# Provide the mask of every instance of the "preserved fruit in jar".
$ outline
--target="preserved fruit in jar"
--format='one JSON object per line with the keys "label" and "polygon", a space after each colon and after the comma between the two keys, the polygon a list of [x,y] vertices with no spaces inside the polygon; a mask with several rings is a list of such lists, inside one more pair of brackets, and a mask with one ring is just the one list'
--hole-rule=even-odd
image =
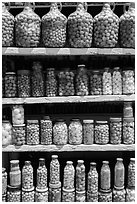
{"label": "preserved fruit in jar", "polygon": [[53,68],[49,68],[47,69],[46,78],[46,96],[49,97],[55,97],[57,94],[57,82],[55,73],[55,69]]}
{"label": "preserved fruit in jar", "polygon": [[119,190],[114,188],[112,193],[113,195],[113,202],[125,202],[125,192],[126,194],[125,189]]}
{"label": "preserved fruit in jar", "polygon": [[135,92],[135,75],[134,70],[130,69],[126,70],[123,70],[123,94],[134,94]]}
{"label": "preserved fruit in jar", "polygon": [[113,88],[112,92],[113,90],[113,95],[122,95],[122,77],[121,72],[119,67],[115,67],[113,70],[112,81],[112,90]]}
{"label": "preserved fruit in jar", "polygon": [[38,191],[40,189],[46,189],[47,187],[47,169],[45,165],[45,159],[41,158],[39,160],[39,166],[37,170],[37,187]]}
{"label": "preserved fruit in jar", "polygon": [[26,190],[31,190],[29,189],[33,188],[33,168],[30,161],[25,161],[25,164],[22,169],[22,191],[23,189]]}
{"label": "preserved fruit in jar", "polygon": [[135,135],[134,122],[134,118],[123,118],[123,143],[126,144],[134,144],[135,142],[135,136],[134,133]]}
{"label": "preserved fruit in jar", "polygon": [[13,142],[12,143],[16,145],[24,145],[26,142],[26,135],[25,128],[25,124],[21,125],[14,125],[13,128]]}
{"label": "preserved fruit in jar", "polygon": [[19,160],[11,160],[10,163],[10,174],[9,172],[10,180],[10,186],[15,187],[20,187],[21,185],[21,172],[19,166]]}
{"label": "preserved fruit in jar", "polygon": [[15,72],[6,72],[4,79],[5,96],[7,98],[12,97],[16,97],[17,95],[17,83],[16,85],[17,81],[16,74]]}
{"label": "preserved fruit in jar", "polygon": [[135,187],[131,188],[127,188],[126,191],[126,198],[125,202],[135,202]]}
{"label": "preserved fruit in jar", "polygon": [[[87,190],[89,194],[96,196],[97,193],[98,195],[98,174],[96,167],[96,163],[92,162],[90,164],[90,170],[88,174],[88,186]],[[97,194],[97,198],[98,196]]]}
{"label": "preserved fruit in jar", "polygon": [[39,144],[39,124],[38,120],[27,120],[27,134],[26,143],[29,145],[35,145]]}
{"label": "preserved fruit in jar", "polygon": [[110,143],[113,144],[121,144],[122,142],[122,119],[120,118],[110,118]]}
{"label": "preserved fruit in jar", "polygon": [[108,161],[103,161],[103,164],[101,168],[100,176],[101,180],[100,181],[100,185],[102,190],[110,190],[111,184],[111,174],[110,170],[109,163]]}
{"label": "preserved fruit in jar", "polygon": [[115,165],[114,174],[114,179],[115,177],[114,182],[114,187],[119,190],[119,189],[123,189],[124,187],[125,173],[125,168],[123,163],[123,159],[121,158],[117,158],[117,161]]}
{"label": "preserved fruit in jar", "polygon": [[24,109],[22,105],[14,105],[12,108],[12,121],[13,125],[23,125],[24,123]]}
{"label": "preserved fruit in jar", "polygon": [[85,191],[85,168],[84,161],[83,160],[79,160],[77,161],[76,172],[76,191],[81,192]]}
{"label": "preserved fruit in jar", "polygon": [[12,203],[17,202],[21,202],[21,192],[20,188],[11,186],[8,186],[7,195],[7,202],[14,202]]}
{"label": "preserved fruit in jar", "polygon": [[75,170],[73,166],[73,162],[72,161],[68,161],[67,160],[66,165],[64,169],[64,173],[63,186],[65,190],[70,190],[74,189],[74,184],[75,174]]}
{"label": "preserved fruit in jar", "polygon": [[11,121],[5,120],[3,120],[2,123],[2,146],[7,146],[11,144],[12,144],[12,126],[10,122]]}
{"label": "preserved fruit in jar", "polygon": [[94,121],[92,120],[83,120],[83,136],[84,144],[89,145],[93,144],[94,142]]}
{"label": "preserved fruit in jar", "polygon": [[75,189],[67,190],[64,188],[63,187],[62,196],[62,202],[75,202]]}
{"label": "preserved fruit in jar", "polygon": [[98,195],[98,202],[112,202],[112,194],[111,190],[107,191],[103,191],[101,188]]}
{"label": "preserved fruit in jar", "polygon": [[56,183],[58,184],[53,184],[49,183],[49,202],[61,202],[61,182]]}
{"label": "preserved fruit in jar", "polygon": [[58,160],[58,156],[56,155],[52,155],[52,159],[50,165],[50,184],[58,184],[60,181],[60,165]]}
{"label": "preserved fruit in jar", "polygon": [[103,77],[102,81],[103,79],[103,95],[112,95],[112,78],[110,69],[107,67],[105,69],[104,67]]}
{"label": "preserved fruit in jar", "polygon": [[97,70],[93,70],[90,76],[90,94],[93,95],[102,95],[102,85],[103,87],[102,80],[102,75],[101,71]]}
{"label": "preserved fruit in jar", "polygon": [[6,194],[7,190],[7,173],[5,168],[2,168],[2,195]]}
{"label": "preserved fruit in jar", "polygon": [[130,162],[128,166],[128,187],[130,188],[135,187],[135,158],[130,158]]}
{"label": "preserved fruit in jar", "polygon": [[35,195],[35,202],[48,202],[48,188],[44,189],[40,189],[36,188]]}
{"label": "preserved fruit in jar", "polygon": [[86,192],[84,191],[79,191],[81,192],[76,191],[76,201],[74,202],[86,202]]}
{"label": "preserved fruit in jar", "polygon": [[33,187],[29,189],[26,189],[22,188],[22,202],[34,202],[35,196],[34,191],[34,187]]}
{"label": "preserved fruit in jar", "polygon": [[47,145],[52,144],[52,121],[51,121],[49,116],[44,116],[42,120],[40,121],[41,133],[41,144],[43,144]]}
{"label": "preserved fruit in jar", "polygon": [[95,143],[97,144],[101,144],[103,145],[108,143],[109,141],[109,129],[108,122],[106,121],[96,121],[95,128]]}

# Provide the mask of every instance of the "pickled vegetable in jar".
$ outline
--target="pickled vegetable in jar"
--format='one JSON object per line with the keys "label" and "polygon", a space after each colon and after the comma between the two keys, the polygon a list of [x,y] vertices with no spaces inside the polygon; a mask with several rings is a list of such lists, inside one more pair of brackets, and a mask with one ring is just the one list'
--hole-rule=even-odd
{"label": "pickled vegetable in jar", "polygon": [[123,115],[124,118],[132,118],[133,116],[133,111],[132,102],[124,102]]}
{"label": "pickled vegetable in jar", "polygon": [[110,143],[113,144],[121,144],[122,142],[122,119],[120,118],[110,118]]}
{"label": "pickled vegetable in jar", "polygon": [[135,142],[135,130],[134,127],[135,129],[134,124],[134,118],[123,118],[123,143],[126,144],[134,144]]}
{"label": "pickled vegetable in jar", "polygon": [[110,5],[110,3],[108,3],[104,2],[104,4],[102,10],[99,14],[94,17],[94,45],[97,47],[114,47],[116,46],[118,41],[119,23],[119,19],[117,15],[113,12],[115,8],[115,4],[113,4],[113,10],[111,10]]}
{"label": "pickled vegetable in jar", "polygon": [[122,77],[121,72],[119,67],[115,67],[113,70],[112,79],[112,89],[113,95],[122,95]]}
{"label": "pickled vegetable in jar", "polygon": [[135,187],[131,188],[127,188],[126,191],[126,198],[125,202],[135,202]]}
{"label": "pickled vegetable in jar", "polygon": [[134,70],[130,69],[126,70],[123,70],[123,94],[134,94],[135,92],[135,75]]}
{"label": "pickled vegetable in jar", "polygon": [[113,198],[113,202],[125,202],[125,193],[126,193],[125,189],[119,190],[114,188],[112,193],[113,195],[112,194]]}
{"label": "pickled vegetable in jar", "polygon": [[53,68],[49,68],[47,69],[46,78],[46,96],[49,97],[55,97],[57,94],[57,82],[55,73],[55,69]]}
{"label": "pickled vegetable in jar", "polygon": [[58,184],[60,181],[60,165],[58,160],[58,156],[56,155],[52,155],[52,159],[50,163],[50,183],[53,184]]}
{"label": "pickled vegetable in jar", "polygon": [[49,116],[44,116],[42,120],[40,122],[41,136],[41,144],[49,145],[52,144],[52,121],[51,121]]}
{"label": "pickled vegetable in jar", "polygon": [[56,183],[58,184],[53,184],[49,183],[49,202],[61,202],[61,182]]}
{"label": "pickled vegetable in jar", "polygon": [[42,38],[44,46],[49,47],[64,47],[66,40],[66,32],[67,20],[66,16],[65,16],[61,13],[62,5],[60,2],[60,9],[59,11],[58,6],[56,2],[52,2],[50,7],[50,11],[47,14],[42,17]]}
{"label": "pickled vegetable in jar", "polygon": [[13,125],[23,125],[24,123],[24,109],[22,105],[14,105],[12,108],[12,121]]}
{"label": "pickled vegetable in jar", "polygon": [[16,85],[17,81],[16,74],[15,72],[6,72],[4,80],[5,84],[4,83],[5,87],[4,85],[5,89],[5,96],[6,98],[15,97],[17,96],[17,83]]}
{"label": "pickled vegetable in jar", "polygon": [[79,191],[81,192],[76,191],[76,199],[75,197],[76,201],[74,202],[86,202],[86,192],[84,191]]}
{"label": "pickled vegetable in jar", "polygon": [[102,190],[101,188],[98,195],[98,202],[112,202],[112,194],[111,190],[107,191]]}
{"label": "pickled vegetable in jar", "polygon": [[2,168],[2,195],[6,194],[7,192],[7,173],[5,168]]}
{"label": "pickled vegetable in jar", "polygon": [[25,164],[22,169],[22,189],[23,187],[22,191],[23,189],[26,190],[31,190],[29,189],[33,188],[33,168],[30,161],[25,161]]}
{"label": "pickled vegetable in jar", "polygon": [[76,11],[69,15],[68,20],[68,39],[70,47],[81,48],[88,47],[86,48],[91,47],[92,42],[93,26],[93,19],[91,15],[87,12],[87,3],[83,2],[78,2]]}
{"label": "pickled vegetable in jar", "polygon": [[78,65],[78,71],[77,73],[75,83],[76,81],[76,94],[77,96],[81,96],[88,95],[89,93],[88,87],[89,83],[88,85],[89,81],[88,81],[89,79],[88,78],[87,71],[85,67],[85,65]]}
{"label": "pickled vegetable in jar", "polygon": [[114,185],[116,189],[123,189],[124,188],[125,174],[125,168],[123,163],[123,159],[121,158],[117,158],[117,161],[115,165],[114,174]]}
{"label": "pickled vegetable in jar", "polygon": [[83,160],[79,160],[77,161],[76,172],[76,191],[81,192],[85,191],[85,168],[84,161]]}
{"label": "pickled vegetable in jar", "polygon": [[136,187],[135,186],[135,158],[130,158],[130,162],[128,166],[128,188]]}
{"label": "pickled vegetable in jar", "polygon": [[15,187],[20,187],[21,185],[21,173],[19,165],[19,160],[11,160],[10,163],[10,174],[9,172],[10,180],[10,186]]}
{"label": "pickled vegetable in jar", "polygon": [[73,162],[72,161],[68,161],[67,160],[66,165],[64,169],[64,173],[63,186],[65,190],[70,190],[74,189],[74,184],[75,174],[75,170],[73,164]]}
{"label": "pickled vegetable in jar", "polygon": [[95,136],[95,142],[96,144],[100,144],[104,145],[108,143],[109,143],[109,130],[108,121],[96,121],[95,128],[95,134],[94,132]]}
{"label": "pickled vegetable in jar", "polygon": [[36,188],[35,195],[35,202],[48,202],[48,188],[44,189],[40,189]]}
{"label": "pickled vegetable in jar", "polygon": [[72,119],[68,129],[69,131],[69,144],[76,145],[83,143],[82,142],[82,125],[79,119]]}
{"label": "pickled vegetable in jar", "polygon": [[110,170],[109,163],[108,161],[103,161],[103,164],[101,168],[100,176],[101,180],[100,181],[100,185],[102,190],[110,190],[111,186],[111,174]]}
{"label": "pickled vegetable in jar", "polygon": [[63,187],[62,194],[62,202],[75,202],[75,189],[67,190],[64,188]]}
{"label": "pickled vegetable in jar", "polygon": [[11,121],[5,120],[3,120],[2,123],[2,146],[7,146],[11,144],[12,144],[12,126],[10,122]]}
{"label": "pickled vegetable in jar", "polygon": [[10,5],[8,10],[8,8],[7,9],[4,3],[2,1],[2,47],[5,47],[3,46],[8,47],[13,46],[14,40],[14,16],[8,11],[10,9]]}
{"label": "pickled vegetable in jar", "polygon": [[102,75],[101,71],[97,70],[93,70],[90,76],[90,94],[93,95],[102,95],[102,85],[103,87],[102,82]]}
{"label": "pickled vegetable in jar", "polygon": [[17,202],[21,202],[21,192],[20,188],[11,186],[8,185],[7,196],[7,202],[14,202],[12,203]]}
{"label": "pickled vegetable in jar", "polygon": [[39,166],[37,170],[37,189],[46,189],[47,187],[47,169],[45,165],[45,159],[44,158],[40,158],[39,161]]}
{"label": "pickled vegetable in jar", "polygon": [[16,46],[23,47],[36,47],[38,46],[40,42],[41,26],[41,20],[39,16],[34,12],[35,6],[34,2],[33,5],[33,7],[30,2],[25,2],[25,5],[23,11],[16,16],[15,19],[15,30]]}
{"label": "pickled vegetable in jar", "polygon": [[27,129],[26,127],[27,132],[26,143],[29,145],[35,145],[39,144],[39,134],[40,136],[39,131],[39,124],[38,120],[27,120]]}
{"label": "pickled vegetable in jar", "polygon": [[95,162],[91,162],[90,165],[90,169],[88,173],[88,185],[87,189],[88,193],[94,195],[98,194],[98,173],[96,167],[96,163]]}
{"label": "pickled vegetable in jar", "polygon": [[104,67],[103,77],[102,81],[103,79],[103,95],[112,95],[112,78],[110,69],[107,67],[105,69]]}
{"label": "pickled vegetable in jar", "polygon": [[83,120],[83,136],[84,144],[89,145],[93,144],[94,142],[94,121],[92,120]]}
{"label": "pickled vegetable in jar", "polygon": [[22,202],[34,202],[35,196],[34,187],[30,188],[32,189],[26,189],[22,188]]}
{"label": "pickled vegetable in jar", "polygon": [[14,125],[13,128],[13,140],[12,138],[13,144],[18,145],[24,145],[26,142],[26,135],[25,128],[25,124],[21,125]]}

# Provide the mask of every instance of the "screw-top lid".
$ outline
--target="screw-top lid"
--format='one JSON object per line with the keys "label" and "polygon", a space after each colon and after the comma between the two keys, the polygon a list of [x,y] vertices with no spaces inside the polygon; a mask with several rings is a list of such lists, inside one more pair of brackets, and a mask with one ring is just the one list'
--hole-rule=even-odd
{"label": "screw-top lid", "polygon": [[130,161],[135,162],[135,158],[130,158]]}
{"label": "screw-top lid", "polygon": [[78,194],[82,194],[80,195],[87,193],[84,191],[78,191],[76,190],[77,195]]}
{"label": "screw-top lid", "polygon": [[13,127],[16,127],[14,128],[19,127],[24,127],[25,125],[26,124],[21,124],[19,125],[13,125]]}
{"label": "screw-top lid", "polygon": [[90,162],[91,167],[92,166],[96,166],[96,163],[94,162]]}
{"label": "screw-top lid", "polygon": [[38,124],[38,120],[27,120],[28,125],[29,124],[33,124],[31,123],[35,124]]}
{"label": "screw-top lid", "polygon": [[110,118],[110,122],[121,122],[122,120],[122,118]]}
{"label": "screw-top lid", "polygon": [[29,75],[30,74],[30,70],[18,70],[17,73],[19,75]]}
{"label": "screw-top lid", "polygon": [[123,122],[134,122],[134,118],[123,118]]}
{"label": "screw-top lid", "polygon": [[6,75],[15,75],[17,73],[13,72],[6,72]]}
{"label": "screw-top lid", "polygon": [[79,122],[81,120],[79,119],[74,118],[72,119],[70,120],[72,121]]}
{"label": "screw-top lid", "polygon": [[34,189],[34,185],[33,187],[29,189],[24,189],[22,186],[22,191],[27,192],[32,192]]}
{"label": "screw-top lid", "polygon": [[2,120],[2,123],[10,123],[10,121],[8,120]]}
{"label": "screw-top lid", "polygon": [[94,120],[83,120],[83,123],[89,123],[87,124],[91,123],[94,123]]}
{"label": "screw-top lid", "polygon": [[104,161],[101,163],[105,164],[109,164],[109,161]]}
{"label": "screw-top lid", "polygon": [[12,160],[11,159],[10,164],[14,164],[12,165],[16,164],[14,165],[19,164],[19,160]]}
{"label": "screw-top lid", "polygon": [[58,159],[58,155],[52,155],[52,157],[51,155],[52,159]]}
{"label": "screw-top lid", "polygon": [[105,194],[106,193],[110,193],[111,191],[111,189],[105,190],[100,188],[99,192],[100,190],[100,192]]}
{"label": "screw-top lid", "polygon": [[117,158],[117,161],[123,161],[123,159],[121,158]]}
{"label": "screw-top lid", "polygon": [[83,64],[80,65],[78,65],[78,68],[82,68],[86,66]]}
{"label": "screw-top lid", "polygon": [[84,160],[78,160],[77,163],[82,164],[84,163]]}
{"label": "screw-top lid", "polygon": [[96,121],[97,124],[104,124],[108,123],[108,121]]}
{"label": "screw-top lid", "polygon": [[109,67],[105,67],[104,70],[105,71],[109,71],[111,69]]}
{"label": "screw-top lid", "polygon": [[74,163],[71,161],[67,161],[66,164],[71,165]]}
{"label": "screw-top lid", "polygon": [[6,172],[6,168],[2,167],[2,173],[5,173]]}
{"label": "screw-top lid", "polygon": [[62,190],[67,193],[70,193],[75,191],[75,188],[71,189],[65,189],[63,186]]}
{"label": "screw-top lid", "polygon": [[96,74],[100,73],[100,70],[92,70],[93,75],[94,74]]}
{"label": "screw-top lid", "polygon": [[25,165],[31,165],[31,161],[25,161]]}
{"label": "screw-top lid", "polygon": [[43,120],[50,120],[50,117],[48,116],[43,116]]}
{"label": "screw-top lid", "polygon": [[120,69],[120,67],[114,67],[113,71],[114,70],[115,71],[119,71]]}
{"label": "screw-top lid", "polygon": [[43,193],[48,191],[48,188],[43,189],[39,189],[37,186],[35,190],[37,191],[35,192]]}

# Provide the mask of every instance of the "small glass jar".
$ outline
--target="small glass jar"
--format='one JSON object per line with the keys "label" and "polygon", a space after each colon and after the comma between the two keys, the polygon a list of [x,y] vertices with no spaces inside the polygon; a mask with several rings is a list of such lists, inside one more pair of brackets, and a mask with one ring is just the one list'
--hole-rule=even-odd
{"label": "small glass jar", "polygon": [[49,202],[61,202],[61,182],[56,183],[58,184],[53,184],[49,183]]}
{"label": "small glass jar", "polygon": [[11,144],[12,144],[12,126],[10,122],[11,121],[5,120],[3,120],[2,123],[2,146],[7,146]]}
{"label": "small glass jar", "polygon": [[60,181],[60,165],[58,160],[58,156],[56,155],[52,155],[52,159],[50,165],[50,183],[53,184],[58,184]]}
{"label": "small glass jar", "polygon": [[79,191],[81,192],[77,191],[76,192],[76,202],[86,202],[86,192],[84,191]]}
{"label": "small glass jar", "polygon": [[5,168],[2,168],[2,195],[6,194],[7,190],[7,173]]}
{"label": "small glass jar", "polygon": [[24,109],[22,105],[14,105],[12,108],[12,121],[13,125],[23,125],[24,123]]}
{"label": "small glass jar", "polygon": [[134,118],[123,118],[123,143],[128,145],[129,144],[134,144],[135,142],[135,138],[134,133],[135,135],[134,124]]}
{"label": "small glass jar", "polygon": [[90,169],[88,175],[88,185],[87,190],[89,194],[91,194],[96,195],[98,192],[98,173],[96,167],[96,163],[95,162],[91,162],[90,165]]}
{"label": "small glass jar", "polygon": [[52,121],[51,121],[49,116],[44,116],[42,120],[40,122],[41,136],[41,144],[45,145],[49,145],[52,144]]}
{"label": "small glass jar", "polygon": [[113,201],[114,202],[125,202],[125,192],[126,194],[125,189],[123,189],[119,190],[114,188],[112,193]]}
{"label": "small glass jar", "polygon": [[10,186],[14,187],[18,187],[21,186],[21,173],[19,165],[19,160],[11,160],[10,163],[10,174],[9,172],[10,180]]}
{"label": "small glass jar", "polygon": [[112,78],[110,68],[106,67],[105,69],[104,67],[103,77],[102,82],[103,80],[103,95],[112,95]]}
{"label": "small glass jar", "polygon": [[133,69],[129,69],[127,70],[123,70],[123,94],[126,94],[124,95],[129,94],[134,94],[135,92],[135,74]]}
{"label": "small glass jar", "polygon": [[129,188],[134,187],[135,187],[135,158],[130,158],[130,162],[128,166],[128,186]]}
{"label": "small glass jar", "polygon": [[85,65],[78,65],[78,72],[76,76],[76,82],[75,80],[76,84],[76,94],[77,96],[81,96],[88,95],[89,93],[88,85],[89,81],[86,68],[85,69]]}
{"label": "small glass jar", "polygon": [[42,189],[40,189],[36,188],[35,195],[35,202],[48,202],[48,188]]}
{"label": "small glass jar", "polygon": [[98,195],[98,202],[112,202],[112,191],[111,190],[107,191],[103,191],[101,188]]}
{"label": "small glass jar", "polygon": [[35,196],[34,187],[33,187],[29,189],[26,189],[22,188],[22,202],[34,202]]}
{"label": "small glass jar", "polygon": [[55,73],[55,69],[53,68],[49,68],[47,69],[46,78],[46,96],[49,97],[55,97],[57,94],[57,82]]}
{"label": "small glass jar", "polygon": [[79,160],[77,161],[76,172],[76,191],[80,192],[83,191],[81,192],[85,191],[85,168],[84,161],[83,160]]}
{"label": "small glass jar", "polygon": [[82,125],[79,119],[72,119],[70,124],[69,127],[69,144],[76,145],[77,145],[81,144],[83,139],[82,136]]}
{"label": "small glass jar", "polygon": [[66,124],[64,120],[62,119],[58,119],[54,125],[53,128],[53,143],[57,145],[63,145],[67,144],[68,138],[68,129]]}
{"label": "small glass jar", "polygon": [[123,189],[124,187],[125,173],[125,168],[123,163],[123,159],[121,158],[117,158],[117,161],[115,165],[114,174],[114,187],[117,189]]}
{"label": "small glass jar", "polygon": [[109,163],[108,161],[103,161],[103,164],[101,168],[100,177],[101,181],[100,179],[100,186],[102,190],[110,190],[111,186],[111,174],[110,170]]}
{"label": "small glass jar", "polygon": [[37,120],[27,120],[27,136],[26,141],[28,145],[35,145],[39,144],[39,121]]}
{"label": "small glass jar", "polygon": [[97,70],[93,70],[90,76],[90,94],[93,95],[102,95],[102,75],[101,71]]}
{"label": "small glass jar", "polygon": [[70,190],[74,189],[74,184],[75,174],[75,170],[73,164],[73,162],[72,161],[68,161],[67,160],[66,165],[64,169],[64,175],[63,182],[63,186],[65,190]]}
{"label": "small glass jar", "polygon": [[122,119],[120,118],[110,118],[110,143],[113,144],[121,144],[122,142]]}
{"label": "small glass jar", "polygon": [[62,202],[75,202],[75,189],[68,190],[64,188],[62,190]]}
{"label": "small glass jar", "polygon": [[96,144],[100,144],[104,145],[108,143],[109,143],[109,130],[108,121],[96,121],[95,128],[95,142]]}
{"label": "small glass jar", "polygon": [[28,189],[26,190],[33,188],[33,168],[30,161],[25,161],[25,164],[22,169],[22,188],[24,189]]}
{"label": "small glass jar", "polygon": [[124,118],[132,118],[133,116],[133,111],[132,102],[124,102],[123,115]]}
{"label": "small glass jar", "polygon": [[135,202],[135,187],[131,188],[127,188],[126,191],[126,198],[125,202]]}
{"label": "small glass jar", "polygon": [[14,72],[6,72],[4,80],[5,82],[5,97],[7,98],[12,97],[16,97],[17,95],[17,82],[16,73]]}
{"label": "small glass jar", "polygon": [[93,194],[87,191],[87,202],[98,202],[98,192],[95,194]]}
{"label": "small glass jar", "polygon": [[24,136],[26,136],[25,129],[25,124],[21,125],[13,125],[13,144],[18,145],[24,145],[26,141],[26,137]]}
{"label": "small glass jar", "polygon": [[45,165],[45,159],[44,158],[40,158],[39,161],[39,166],[37,170],[37,189],[46,189],[47,187],[47,169]]}
{"label": "small glass jar", "polygon": [[83,120],[83,141],[85,145],[90,145],[94,143],[94,121],[92,120]]}
{"label": "small glass jar", "polygon": [[21,202],[21,192],[20,188],[11,186],[8,186],[7,195],[7,202]]}
{"label": "small glass jar", "polygon": [[122,77],[121,72],[119,67],[116,67],[113,69],[112,82],[113,95],[122,95]]}

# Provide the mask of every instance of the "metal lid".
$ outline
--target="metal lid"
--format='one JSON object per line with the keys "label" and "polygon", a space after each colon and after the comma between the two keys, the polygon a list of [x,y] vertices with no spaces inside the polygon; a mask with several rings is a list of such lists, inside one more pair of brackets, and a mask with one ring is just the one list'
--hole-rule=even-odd
{"label": "metal lid", "polygon": [[96,123],[101,124],[105,124],[109,122],[107,121],[96,121]]}
{"label": "metal lid", "polygon": [[65,189],[63,186],[62,190],[65,192],[70,193],[75,191],[75,188],[71,189],[67,190],[69,189]]}
{"label": "metal lid", "polygon": [[130,162],[131,161],[135,162],[135,158],[130,158]]}
{"label": "metal lid", "polygon": [[42,192],[40,193],[44,192],[47,192],[48,190],[48,188],[43,189],[39,189],[37,186],[35,190],[38,192]]}
{"label": "metal lid", "polygon": [[100,70],[92,70],[93,73],[100,73]]}
{"label": "metal lid", "polygon": [[114,67],[115,72],[116,71],[120,70],[120,67]]}
{"label": "metal lid", "polygon": [[71,161],[67,161],[66,164],[72,165],[74,163]]}
{"label": "metal lid", "polygon": [[15,75],[17,73],[13,72],[6,72],[6,75]]}
{"label": "metal lid", "polygon": [[84,162],[84,160],[78,160],[77,163],[83,164]]}
{"label": "metal lid", "polygon": [[33,187],[29,189],[24,189],[22,186],[22,191],[26,192],[30,192],[34,190],[34,185]]}
{"label": "metal lid", "polygon": [[109,164],[109,161],[102,161],[103,164]]}
{"label": "metal lid", "polygon": [[58,155],[52,155],[52,157],[51,155],[52,159],[58,159]]}
{"label": "metal lid", "polygon": [[71,119],[71,121],[79,122],[80,120],[81,119],[73,118],[75,119]]}
{"label": "metal lid", "polygon": [[121,122],[122,120],[122,118],[110,118],[110,122]]}
{"label": "metal lid", "polygon": [[2,120],[2,123],[10,123],[10,121],[8,120]]}
{"label": "metal lid", "polygon": [[13,127],[24,127],[25,125],[26,124],[22,124],[18,125],[13,125]]}
{"label": "metal lid", "polygon": [[124,190],[124,186],[120,187],[118,187],[114,185],[114,189],[120,191],[120,190]]}
{"label": "metal lid", "polygon": [[95,166],[96,166],[96,162],[90,162],[90,165]]}
{"label": "metal lid", "polygon": [[123,159],[122,158],[118,158],[115,160],[119,161],[123,161]]}
{"label": "metal lid", "polygon": [[134,122],[134,117],[130,118],[123,118],[123,122]]}
{"label": "metal lid", "polygon": [[27,123],[31,123],[36,124],[38,123],[38,120],[27,120]]}
{"label": "metal lid", "polygon": [[94,120],[83,120],[83,123],[94,123]]}
{"label": "metal lid", "polygon": [[17,74],[21,75],[19,74],[29,75],[30,74],[30,70],[19,70],[18,69]]}
{"label": "metal lid", "polygon": [[31,165],[31,161],[25,161],[25,165]]}
{"label": "metal lid", "polygon": [[20,185],[15,187],[8,185],[7,188],[8,192],[9,191],[21,190],[21,186]]}
{"label": "metal lid", "polygon": [[10,164],[19,164],[19,160],[12,160],[11,159]]}
{"label": "metal lid", "polygon": [[49,187],[52,188],[60,188],[61,186],[61,182],[59,182],[56,184],[49,183]]}
{"label": "metal lid", "polygon": [[2,173],[5,173],[6,172],[6,168],[2,167]]}
{"label": "metal lid", "polygon": [[85,67],[85,65],[84,64],[80,64],[79,66],[78,64],[78,68]]}

